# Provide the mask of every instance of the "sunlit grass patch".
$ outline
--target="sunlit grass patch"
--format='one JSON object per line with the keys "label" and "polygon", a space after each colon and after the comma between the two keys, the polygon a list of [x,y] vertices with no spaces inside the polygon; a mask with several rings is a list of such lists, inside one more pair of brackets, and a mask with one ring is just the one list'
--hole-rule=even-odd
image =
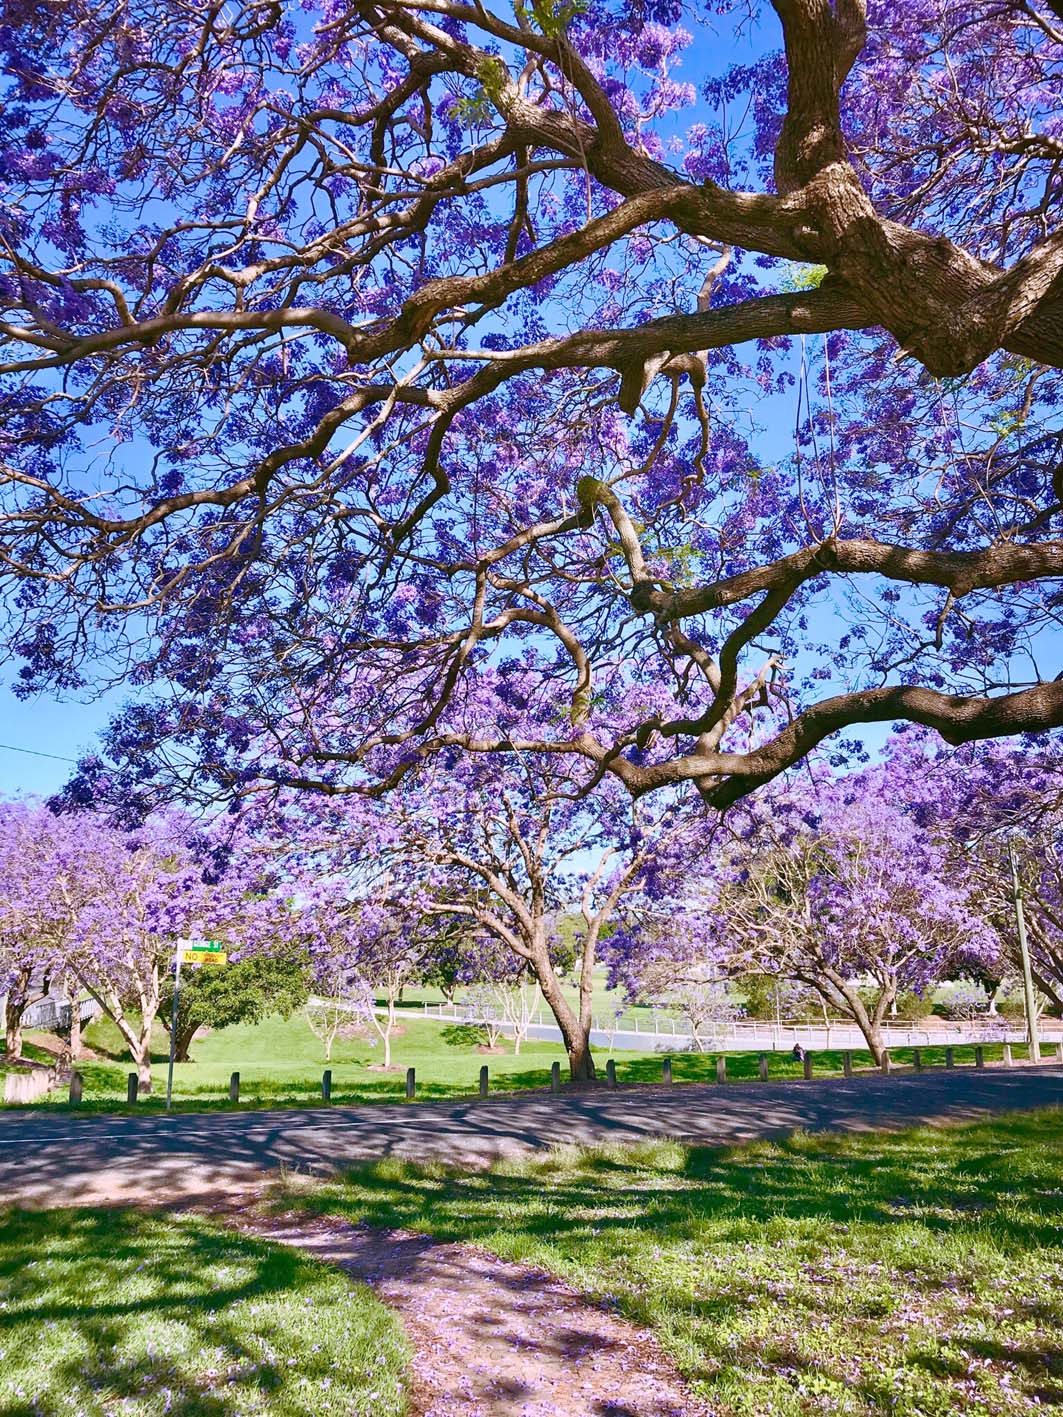
{"label": "sunlit grass patch", "polygon": [[358,1170],[301,1202],[378,1225],[404,1226],[476,1244],[563,1276],[577,1287],[655,1328],[691,1382],[722,1417],[797,1417],[810,1413],[894,1413],[902,1417],[1016,1414],[1063,1402],[1063,1113],[1052,1110],[966,1126],[844,1136],[806,1135],[719,1151],[665,1141],[577,1150],[505,1161],[481,1173],[444,1175],[395,1161]]}
{"label": "sunlit grass patch", "polygon": [[242,1237],[195,1217],[153,1218],[135,1212],[74,1210],[37,1213],[0,1210],[0,1412],[6,1417],[176,1414],[264,1414],[300,1417],[329,1412],[390,1416],[403,1412],[407,1349],[398,1323],[368,1290],[293,1250]]}

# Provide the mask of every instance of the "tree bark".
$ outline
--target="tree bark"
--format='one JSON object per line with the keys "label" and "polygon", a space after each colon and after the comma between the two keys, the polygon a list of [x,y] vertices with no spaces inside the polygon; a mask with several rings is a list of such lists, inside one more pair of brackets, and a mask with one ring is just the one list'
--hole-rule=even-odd
{"label": "tree bark", "polygon": [[189,1062],[191,1044],[199,1027],[198,1023],[178,1027],[174,1052],[175,1062]]}
{"label": "tree bark", "polygon": [[80,992],[76,979],[72,976],[68,976],[65,985],[65,990],[70,1006],[70,1053],[72,1061],[76,1061],[81,1057],[82,1049],[80,1003]]}
{"label": "tree bark", "polygon": [[6,1056],[8,1061],[21,1059],[23,1055],[23,1038],[22,1019],[28,1002],[25,997],[13,994],[8,996],[5,1002],[5,1014]]}
{"label": "tree bark", "polygon": [[[813,979],[809,981],[827,1002],[841,1005],[849,1014],[863,1035],[876,1065],[881,1066],[885,1052],[882,1034],[882,1021],[887,1009],[896,997],[896,986],[886,986],[882,988],[873,1013],[869,1013],[857,991],[847,979],[827,973],[825,977],[826,983]],[[829,990],[834,990],[835,998],[830,994]]]}
{"label": "tree bark", "polygon": [[536,944],[531,963],[544,998],[551,1010],[559,1027],[569,1060],[570,1078],[573,1083],[586,1083],[595,1081],[596,1071],[590,1045],[590,1032],[589,1019],[585,1021],[574,1013],[565,998],[552,966],[543,940]]}

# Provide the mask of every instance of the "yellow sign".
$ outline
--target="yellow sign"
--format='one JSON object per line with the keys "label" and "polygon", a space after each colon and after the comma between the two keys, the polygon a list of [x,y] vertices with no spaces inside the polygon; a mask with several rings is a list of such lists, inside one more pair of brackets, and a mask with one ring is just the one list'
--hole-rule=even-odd
{"label": "yellow sign", "polygon": [[184,964],[221,966],[227,964],[227,953],[216,951],[205,951],[188,948],[184,948],[179,953],[180,962]]}

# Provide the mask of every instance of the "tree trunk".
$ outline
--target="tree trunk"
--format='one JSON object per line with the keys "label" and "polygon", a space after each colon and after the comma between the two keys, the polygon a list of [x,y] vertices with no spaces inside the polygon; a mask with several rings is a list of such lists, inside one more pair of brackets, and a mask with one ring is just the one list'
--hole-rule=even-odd
{"label": "tree trunk", "polygon": [[[869,1014],[858,992],[844,978],[827,975],[827,980],[862,1033],[876,1065],[881,1066],[884,1053],[884,1047],[881,1029],[883,1017],[889,1005],[895,1002],[897,990],[886,988],[881,992],[873,1015]],[[833,1002],[823,991],[823,985],[814,983],[821,996]]]}
{"label": "tree trunk", "polygon": [[544,943],[531,962],[544,998],[551,1010],[559,1027],[568,1056],[571,1081],[575,1083],[592,1082],[596,1077],[596,1070],[590,1046],[590,1026],[577,1017],[567,1002],[549,960]]}
{"label": "tree trunk", "polygon": [[188,1024],[183,1027],[179,1025],[176,1036],[174,1055],[176,1062],[190,1062],[190,1047],[199,1026],[198,1024]]}
{"label": "tree trunk", "polygon": [[138,1090],[141,1095],[151,1094],[152,1088],[152,1073],[150,1053],[150,1041],[145,1038],[140,1054],[134,1054],[134,1060],[138,1077]]}
{"label": "tree trunk", "polygon": [[5,1014],[6,1056],[9,1061],[21,1059],[23,1054],[23,1039],[22,1018],[28,1003],[24,996],[9,995],[5,1002]]}
{"label": "tree trunk", "polygon": [[82,1050],[80,1003],[80,992],[76,980],[69,976],[65,982],[65,990],[70,1006],[70,1052],[72,1061],[76,1061],[80,1058]]}

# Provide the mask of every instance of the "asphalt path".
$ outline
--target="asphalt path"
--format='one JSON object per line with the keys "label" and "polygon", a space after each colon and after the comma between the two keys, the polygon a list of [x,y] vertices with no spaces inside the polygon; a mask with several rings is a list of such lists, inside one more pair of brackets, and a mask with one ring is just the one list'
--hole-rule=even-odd
{"label": "asphalt path", "polygon": [[537,1093],[462,1102],[170,1115],[79,1115],[42,1109],[0,1112],[0,1204],[39,1206],[116,1203],[178,1204],[194,1199],[238,1195],[278,1169],[322,1174],[362,1161],[397,1156],[477,1168],[505,1155],[564,1144],[670,1137],[704,1145],[726,1145],[799,1131],[855,1131],[977,1119],[996,1112],[1063,1105],[1063,1066],[1045,1063],[1038,1068],[937,1070],[922,1073],[762,1084],[683,1085]]}

